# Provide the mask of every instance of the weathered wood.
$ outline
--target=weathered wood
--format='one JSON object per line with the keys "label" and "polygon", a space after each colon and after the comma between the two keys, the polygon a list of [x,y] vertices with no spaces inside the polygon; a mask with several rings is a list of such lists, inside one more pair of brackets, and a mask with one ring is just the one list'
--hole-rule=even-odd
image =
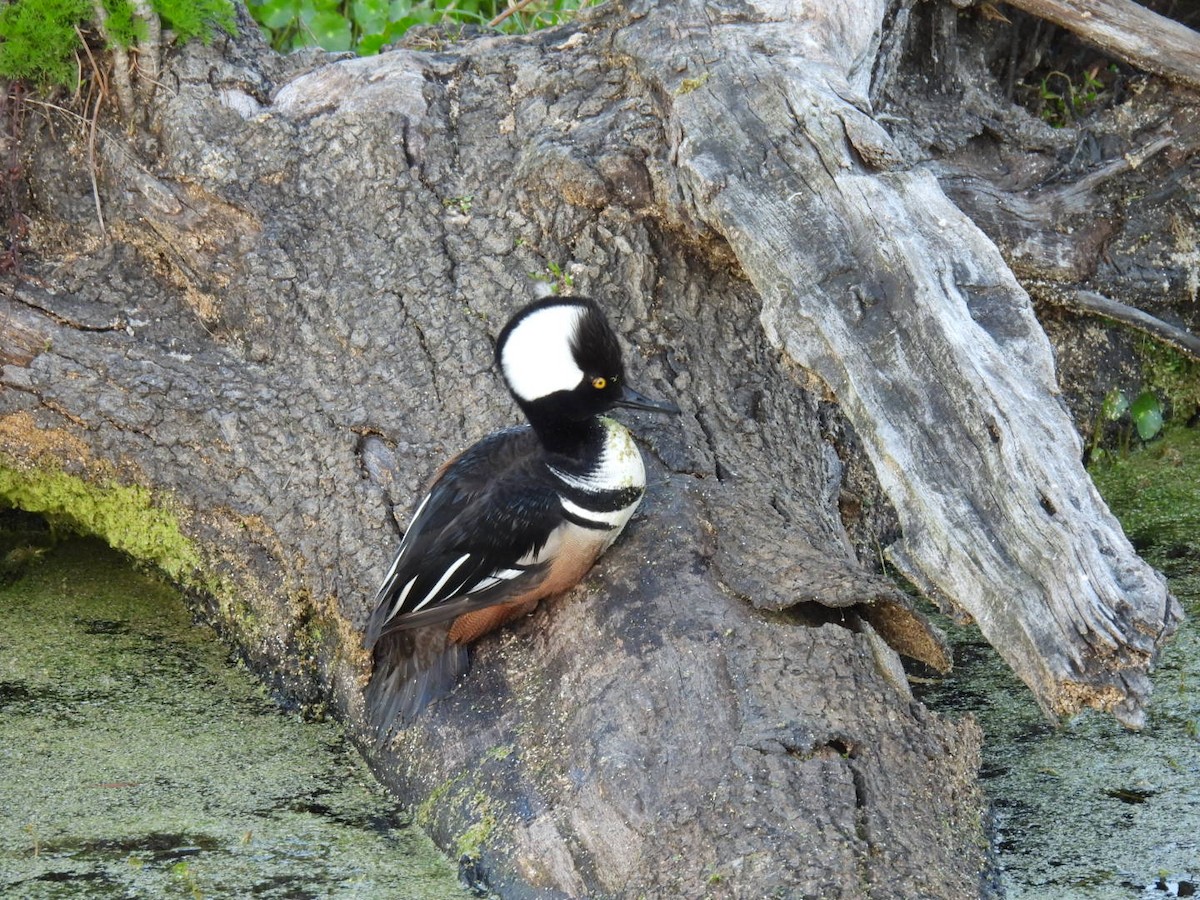
{"label": "weathered wood", "polygon": [[1005,0],[1009,5],[1067,29],[1102,50],[1136,67],[1194,87],[1200,87],[1200,35],[1179,22],[1156,13],[1133,0]]}
{"label": "weathered wood", "polygon": [[897,657],[882,638],[943,665],[944,652],[890,586],[857,569],[836,510],[840,463],[823,438],[819,405],[762,337],[754,294],[719,243],[662,227],[692,213],[667,194],[670,145],[663,140],[662,99],[606,47],[630,16],[610,9],[576,31],[331,63],[318,56],[276,58],[244,42],[189,48],[169,62],[170,89],[156,92],[157,156],[139,159],[115,129],[97,137],[109,248],[65,247],[56,236],[96,235],[89,179],[69,147],[44,134],[34,172],[72,189],[38,190],[39,253],[26,263],[42,289],[22,287],[5,297],[0,439],[6,461],[31,472],[60,467],[97,486],[115,477],[151,486],[198,549],[195,575],[218,623],[280,691],[298,702],[329,705],[357,728],[367,659],[358,642],[368,606],[420,484],[444,457],[516,415],[490,365],[492,335],[553,264],[606,304],[630,351],[631,378],[687,408],[681,422],[635,422],[650,459],[651,483],[641,518],[575,595],[479,648],[471,677],[374,761],[381,778],[422,812],[422,824],[505,895],[700,895],[711,882],[747,896],[786,892],[853,898],[865,882],[903,894],[953,898],[975,892],[982,866],[975,726],[939,721],[911,700]]}
{"label": "weathered wood", "polygon": [[1131,725],[1140,724],[1147,669],[1178,611],[1160,576],[1139,560],[1081,467],[1081,447],[1057,395],[1051,351],[1024,294],[992,245],[946,198],[928,172],[901,169],[887,134],[861,111],[885,3],[849,18],[829,9],[799,12],[751,52],[736,35],[748,24],[779,23],[775,13],[751,8],[723,22],[710,22],[704,7],[683,4],[670,23],[649,16],[617,34],[616,45],[644,63],[638,74],[671,95],[679,189],[702,220],[725,238],[763,299],[762,322],[770,340],[829,385],[858,432],[905,531],[888,555],[925,593],[969,613],[1050,712],[1068,713],[1088,704],[1110,709]]}

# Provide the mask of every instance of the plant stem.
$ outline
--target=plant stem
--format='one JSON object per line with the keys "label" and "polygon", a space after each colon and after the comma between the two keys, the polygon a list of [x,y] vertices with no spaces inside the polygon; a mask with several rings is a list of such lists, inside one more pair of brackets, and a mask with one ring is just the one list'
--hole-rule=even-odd
{"label": "plant stem", "polygon": [[93,0],[93,6],[98,27],[107,44],[111,47],[113,63],[113,82],[120,109],[125,120],[132,124],[135,112],[134,98],[130,72],[130,63],[127,50],[114,41],[107,27],[108,15],[101,0]]}
{"label": "plant stem", "polygon": [[139,73],[138,94],[143,107],[148,106],[160,78],[161,26],[160,18],[153,8],[149,0],[131,0],[135,18],[142,20],[146,26],[146,39],[137,47]]}

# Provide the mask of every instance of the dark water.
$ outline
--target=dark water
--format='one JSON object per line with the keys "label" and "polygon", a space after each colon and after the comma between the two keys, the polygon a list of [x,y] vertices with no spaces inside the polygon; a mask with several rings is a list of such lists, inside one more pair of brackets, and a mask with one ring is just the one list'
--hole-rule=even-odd
{"label": "dark water", "polygon": [[252,676],[230,664],[225,649],[207,628],[193,624],[178,595],[162,583],[137,573],[124,558],[97,542],[74,540],[46,550],[10,550],[21,543],[11,533],[0,547],[0,606],[0,896],[18,898],[437,898],[465,897],[455,869],[399,811],[332,723],[308,723],[275,707]]}

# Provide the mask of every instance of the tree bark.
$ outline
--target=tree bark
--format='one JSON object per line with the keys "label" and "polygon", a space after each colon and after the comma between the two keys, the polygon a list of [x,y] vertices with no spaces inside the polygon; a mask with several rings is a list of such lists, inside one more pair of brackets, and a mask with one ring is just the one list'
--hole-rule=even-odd
{"label": "tree bark", "polygon": [[[41,178],[32,277],[4,291],[0,451],[32,480],[61,470],[104,492],[114,483],[149,485],[197,553],[186,573],[222,627],[291,700],[330,707],[356,729],[369,659],[359,642],[369,603],[423,480],[445,457],[516,416],[490,366],[491,339],[508,314],[532,296],[531,273],[602,299],[630,350],[631,378],[686,407],[683,422],[633,421],[649,455],[651,486],[641,515],[580,590],[478,648],[470,677],[373,761],[443,845],[462,853],[504,895],[654,895],[960,897],[980,892],[983,867],[976,726],[939,720],[911,698],[895,650],[944,667],[946,650],[901,593],[857,562],[837,501],[849,466],[830,435],[855,434],[904,530],[887,554],[926,593],[971,615],[1052,713],[1097,706],[1139,723],[1153,656],[1179,614],[1161,579],[1137,557],[1086,478],[1073,425],[1058,399],[1050,347],[997,249],[893,143],[866,103],[887,4],[800,9],[687,2],[604,7],[567,30],[394,51],[372,59],[275,58],[249,35],[169,59],[141,156],[114,133],[99,139],[108,246],[91,224],[91,181],[49,129],[32,147]],[[59,494],[32,502],[80,517]]]}

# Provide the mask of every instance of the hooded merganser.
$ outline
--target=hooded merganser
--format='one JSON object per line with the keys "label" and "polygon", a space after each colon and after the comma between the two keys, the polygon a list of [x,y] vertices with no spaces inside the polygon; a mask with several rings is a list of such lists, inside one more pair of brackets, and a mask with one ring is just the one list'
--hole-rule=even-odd
{"label": "hooded merganser", "polygon": [[429,702],[448,693],[468,667],[467,645],[508,621],[531,611],[540,600],[573,588],[620,533],[641,501],[645,486],[644,464],[627,428],[601,414],[616,406],[675,413],[679,407],[647,398],[627,385],[617,338],[595,301],[563,296],[534,302],[517,313],[499,333],[495,354],[498,369],[530,424],[493,433],[440,467],[415,512],[377,597],[363,644],[374,653],[375,669],[366,696],[368,713],[382,742],[396,729],[407,726]]}

